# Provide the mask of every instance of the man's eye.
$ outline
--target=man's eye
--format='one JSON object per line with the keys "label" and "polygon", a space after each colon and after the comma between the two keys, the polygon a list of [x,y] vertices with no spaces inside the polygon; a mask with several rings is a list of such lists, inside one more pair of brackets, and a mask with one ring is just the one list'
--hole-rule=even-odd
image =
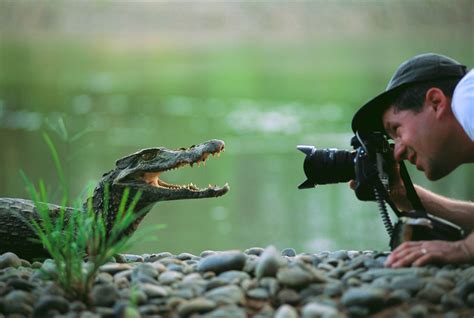
{"label": "man's eye", "polygon": [[156,153],[145,153],[141,155],[141,157],[142,159],[147,161],[152,159],[156,157]]}

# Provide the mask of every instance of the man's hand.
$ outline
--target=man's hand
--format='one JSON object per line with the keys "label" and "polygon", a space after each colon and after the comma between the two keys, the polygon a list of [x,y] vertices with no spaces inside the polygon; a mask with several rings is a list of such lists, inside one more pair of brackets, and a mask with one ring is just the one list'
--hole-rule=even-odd
{"label": "man's hand", "polygon": [[474,236],[470,235],[467,239],[455,242],[441,241],[412,241],[403,243],[392,252],[385,262],[385,266],[391,267],[420,266],[430,263],[447,263],[451,264],[456,263],[468,263],[474,261],[472,250],[474,250],[473,241]]}

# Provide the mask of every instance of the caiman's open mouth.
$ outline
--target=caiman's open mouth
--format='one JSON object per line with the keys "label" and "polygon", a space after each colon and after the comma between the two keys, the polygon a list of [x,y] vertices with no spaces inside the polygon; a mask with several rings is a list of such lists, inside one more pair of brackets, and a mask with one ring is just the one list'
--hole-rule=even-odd
{"label": "caiman's open mouth", "polygon": [[195,159],[186,158],[182,161],[178,161],[175,165],[168,168],[164,170],[156,172],[145,172],[142,177],[143,181],[152,186],[159,188],[173,190],[188,190],[194,192],[199,192],[211,190],[212,191],[223,191],[222,195],[229,189],[228,182],[222,187],[217,187],[219,186],[209,184],[207,188],[198,188],[195,184],[191,183],[184,185],[180,185],[168,183],[161,179],[160,180],[160,175],[165,172],[172,170],[178,169],[184,166],[190,165],[189,166],[193,167],[196,163],[199,167],[202,163],[205,167],[205,162],[210,155],[215,156],[215,155],[220,156],[220,153],[224,151],[224,144],[222,144],[217,147],[215,151],[203,151],[200,157],[199,156]]}

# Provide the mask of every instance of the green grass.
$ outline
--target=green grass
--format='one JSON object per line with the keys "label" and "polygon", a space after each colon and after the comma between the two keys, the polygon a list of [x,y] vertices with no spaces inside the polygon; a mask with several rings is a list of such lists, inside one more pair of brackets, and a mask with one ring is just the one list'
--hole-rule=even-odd
{"label": "green grass", "polygon": [[[60,182],[63,193],[61,203],[62,208],[57,215],[51,215],[48,206],[45,202],[49,202],[48,192],[45,184],[41,179],[37,186],[21,171],[22,176],[32,199],[40,216],[40,221],[33,219],[24,221],[30,224],[38,237],[37,239],[49,253],[55,264],[57,276],[53,277],[64,290],[70,299],[79,299],[89,304],[89,294],[100,267],[110,260],[116,255],[127,250],[137,241],[143,239],[144,234],[132,237],[120,235],[136,220],[143,215],[139,212],[133,211],[142,193],[137,192],[128,205],[130,192],[129,188],[125,190],[121,199],[117,215],[110,231],[107,230],[106,220],[109,197],[109,185],[105,186],[103,201],[105,210],[100,213],[93,210],[91,200],[88,200],[87,208],[84,210],[79,200],[75,200],[73,204],[70,204],[66,179],[62,169],[58,153],[53,143],[47,134],[44,134],[44,138],[49,148]],[[91,198],[92,187],[89,192]],[[72,208],[65,208],[72,205]]]}

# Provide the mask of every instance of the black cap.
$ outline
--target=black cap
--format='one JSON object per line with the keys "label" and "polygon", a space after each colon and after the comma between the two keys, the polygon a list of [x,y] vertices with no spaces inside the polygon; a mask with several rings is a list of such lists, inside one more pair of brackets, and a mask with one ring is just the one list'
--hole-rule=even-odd
{"label": "black cap", "polygon": [[399,66],[390,80],[384,92],[375,97],[360,108],[354,116],[352,120],[352,130],[361,132],[384,131],[382,120],[383,113],[399,92],[405,87],[411,84],[428,81],[435,80],[453,78],[461,78],[466,74],[467,70],[466,66],[461,64],[455,60],[442,55],[431,53],[426,53],[414,57],[406,61]]}

